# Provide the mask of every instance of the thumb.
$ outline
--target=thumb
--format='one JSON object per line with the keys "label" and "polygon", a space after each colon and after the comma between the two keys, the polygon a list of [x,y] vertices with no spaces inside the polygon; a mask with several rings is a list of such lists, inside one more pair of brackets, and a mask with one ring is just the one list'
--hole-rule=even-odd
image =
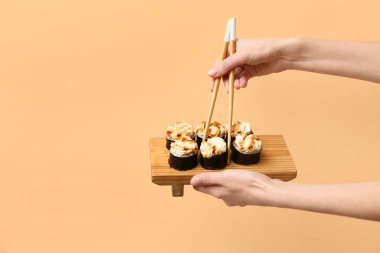
{"label": "thumb", "polygon": [[244,54],[240,53],[236,53],[231,55],[227,58],[218,64],[213,69],[208,72],[208,75],[213,78],[216,78],[221,77],[228,73],[232,70],[241,65],[245,64],[246,57]]}
{"label": "thumb", "polygon": [[209,173],[204,173],[196,175],[191,179],[190,184],[195,187],[204,186],[219,185],[223,184],[224,175],[223,172],[207,172]]}

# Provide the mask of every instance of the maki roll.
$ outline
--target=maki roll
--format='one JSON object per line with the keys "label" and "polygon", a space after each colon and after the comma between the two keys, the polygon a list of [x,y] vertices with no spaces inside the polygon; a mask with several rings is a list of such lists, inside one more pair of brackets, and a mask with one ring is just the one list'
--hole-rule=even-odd
{"label": "maki roll", "polygon": [[245,135],[238,134],[235,139],[231,148],[231,158],[235,163],[243,165],[255,164],[259,162],[260,160],[261,153],[262,149],[262,145],[261,140],[252,134],[243,134]]}
{"label": "maki roll", "polygon": [[198,147],[195,141],[190,138],[191,137],[185,136],[181,136],[171,143],[169,160],[168,160],[170,167],[171,167],[177,170],[188,170],[193,168],[197,166]]}
{"label": "maki roll", "polygon": [[[215,137],[219,137],[225,140],[226,140],[227,134],[227,130],[223,125],[216,121],[212,121],[214,122],[211,122],[208,130],[208,134],[207,139],[210,138]],[[201,124],[196,127],[196,140],[199,148],[204,138],[204,133],[206,125],[206,123],[204,120]]]}
{"label": "maki roll", "polygon": [[245,134],[253,134],[253,132],[251,126],[249,122],[240,121],[236,121],[232,126],[231,131],[231,142],[234,142],[235,139],[238,134],[244,135]]}
{"label": "maki roll", "polygon": [[175,141],[175,139],[176,139],[182,136],[187,136],[194,140],[195,140],[195,132],[194,132],[192,127],[189,123],[185,122],[176,122],[168,127],[166,133],[166,147],[169,151],[171,143]]}
{"label": "maki roll", "polygon": [[200,160],[202,167],[206,169],[223,169],[227,164],[227,155],[226,144],[225,140],[219,137],[213,137],[209,139],[208,140],[201,143],[200,149],[201,153]]}

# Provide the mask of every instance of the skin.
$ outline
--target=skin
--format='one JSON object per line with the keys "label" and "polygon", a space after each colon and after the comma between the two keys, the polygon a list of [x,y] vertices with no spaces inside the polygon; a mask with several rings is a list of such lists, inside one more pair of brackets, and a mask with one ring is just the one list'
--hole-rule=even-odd
{"label": "skin", "polygon": [[[213,196],[224,201],[227,206],[239,206],[254,205],[296,209],[380,221],[380,182],[372,182],[341,184],[302,184],[272,179],[263,174],[244,170],[223,170],[225,171],[203,173],[193,177],[190,182],[196,190]],[[220,77],[226,78],[231,70],[235,71],[236,79],[234,85],[235,89],[245,88],[251,78],[289,70],[299,70],[347,77],[380,83],[380,43],[352,42],[344,42],[320,40],[305,38],[292,38],[288,39],[237,40],[237,52],[215,66],[208,74],[213,79]],[[229,82],[224,82],[227,88]],[[210,88],[213,89],[213,80]]]}
{"label": "skin", "polygon": [[[289,70],[298,70],[340,76],[380,83],[380,71],[378,70],[380,65],[380,43],[368,42],[352,42],[332,41],[303,38],[290,38],[286,39],[270,39],[238,40],[236,53],[216,65],[208,74],[212,78],[211,89],[213,88],[213,79],[223,76],[226,81],[230,70],[234,69],[236,81],[234,82],[235,89],[245,88],[251,78]],[[226,87],[229,82],[224,82]]]}

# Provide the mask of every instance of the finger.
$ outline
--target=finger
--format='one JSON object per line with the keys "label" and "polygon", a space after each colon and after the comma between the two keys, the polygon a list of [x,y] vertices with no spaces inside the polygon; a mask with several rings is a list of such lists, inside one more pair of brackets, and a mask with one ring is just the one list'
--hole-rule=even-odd
{"label": "finger", "polygon": [[234,83],[234,87],[237,91],[238,90],[240,89],[240,84],[239,79],[236,79]]}
{"label": "finger", "polygon": [[238,66],[239,67],[236,67],[234,71],[235,77],[240,75],[240,74],[244,69],[242,67]]}
{"label": "finger", "polygon": [[245,76],[241,76],[239,79],[240,87],[242,88],[246,88],[248,83],[248,78]]}
{"label": "finger", "polygon": [[235,201],[227,200],[223,200],[226,206],[232,207],[237,206],[243,207],[247,205],[245,204],[239,203]]}
{"label": "finger", "polygon": [[226,190],[224,187],[220,186],[201,186],[197,187],[194,187],[194,189],[200,192],[211,195],[219,199],[222,199],[225,195],[226,197]]}
{"label": "finger", "polygon": [[246,54],[241,53],[237,53],[230,56],[224,60],[213,69],[208,72],[209,76],[214,77],[220,77],[226,74],[231,70],[245,63],[247,56],[246,58]]}
{"label": "finger", "polygon": [[235,79],[234,84],[234,88],[236,89],[240,89],[240,84],[239,79]]}
{"label": "finger", "polygon": [[246,70],[243,70],[240,75],[238,81],[239,79],[239,84],[240,88],[245,88],[247,86],[248,82],[248,80],[252,77],[252,73]]}
{"label": "finger", "polygon": [[[235,79],[234,86],[235,88],[235,83],[237,82],[236,80],[237,78],[243,70],[243,68],[239,66],[234,69]],[[227,93],[228,95],[229,91],[229,74],[228,74],[223,77],[224,83]]]}
{"label": "finger", "polygon": [[[215,78],[211,78],[210,84],[210,88],[211,92],[213,91],[215,84]],[[215,60],[214,65],[215,68],[221,61],[221,58],[220,56]]]}
{"label": "finger", "polygon": [[223,185],[224,181],[224,176],[223,172],[206,172],[208,173],[203,173],[196,175],[191,179],[190,184],[196,187],[205,186],[219,185]]}
{"label": "finger", "polygon": [[226,201],[228,200],[224,201],[225,205],[231,207],[236,206],[236,204],[230,201]]}

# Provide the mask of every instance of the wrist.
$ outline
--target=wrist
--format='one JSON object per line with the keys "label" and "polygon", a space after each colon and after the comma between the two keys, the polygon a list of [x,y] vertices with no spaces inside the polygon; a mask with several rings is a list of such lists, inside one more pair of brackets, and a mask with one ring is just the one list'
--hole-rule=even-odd
{"label": "wrist", "polygon": [[298,69],[307,48],[308,40],[307,38],[300,38],[296,37],[294,38],[287,38],[279,40],[279,42],[277,46],[277,52],[279,63],[280,61],[283,66],[284,70],[293,70]]}
{"label": "wrist", "polygon": [[278,207],[282,208],[289,207],[290,199],[291,195],[289,190],[292,183],[283,181],[278,179],[271,179],[269,192],[270,190],[269,199],[269,206]]}

